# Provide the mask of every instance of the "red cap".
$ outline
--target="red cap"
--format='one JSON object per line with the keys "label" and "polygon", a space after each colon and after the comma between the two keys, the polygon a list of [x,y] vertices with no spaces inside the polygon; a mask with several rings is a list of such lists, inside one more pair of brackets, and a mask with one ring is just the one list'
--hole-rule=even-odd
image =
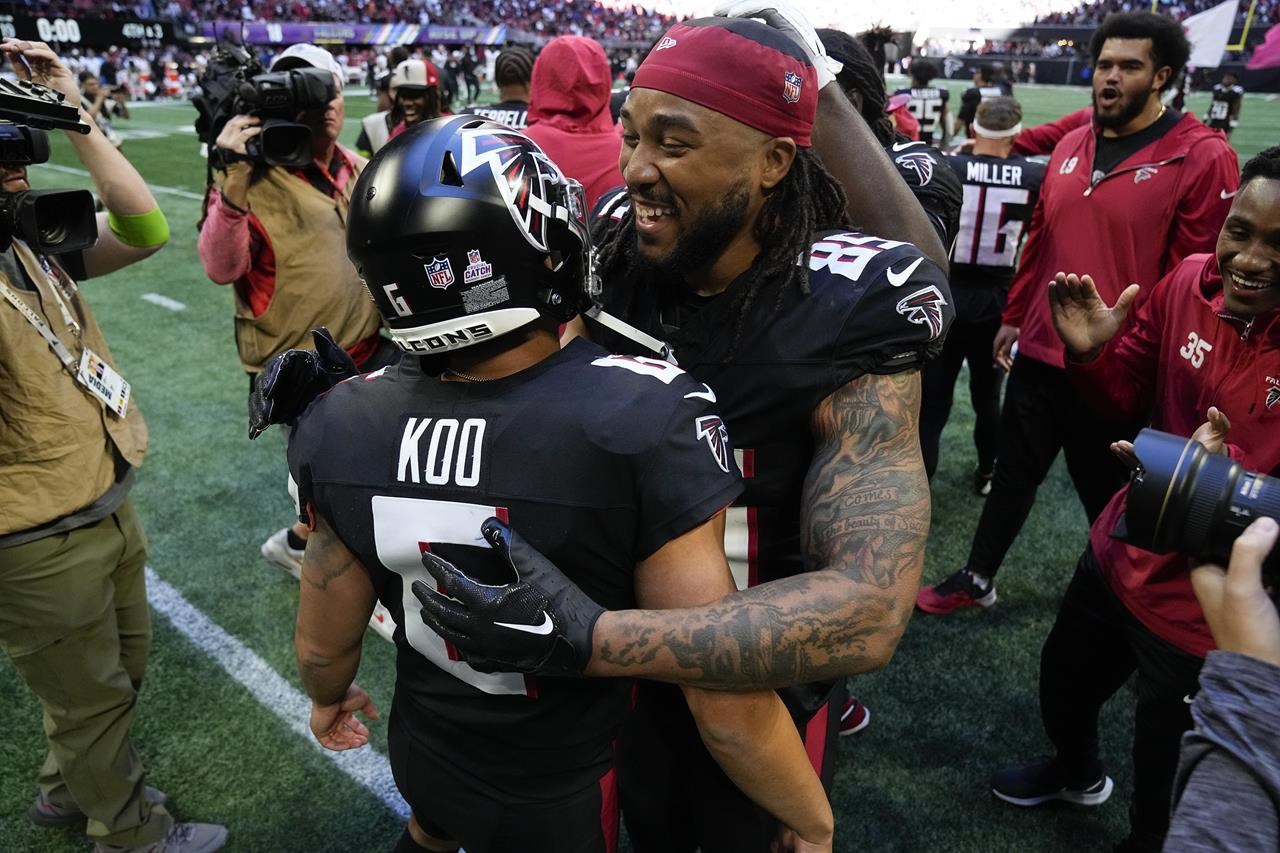
{"label": "red cap", "polygon": [[684,22],[669,29],[637,70],[631,87],[658,90],[702,105],[773,137],[791,137],[799,147],[810,147],[818,95],[817,75],[802,48],[782,32],[752,19],[709,18]]}

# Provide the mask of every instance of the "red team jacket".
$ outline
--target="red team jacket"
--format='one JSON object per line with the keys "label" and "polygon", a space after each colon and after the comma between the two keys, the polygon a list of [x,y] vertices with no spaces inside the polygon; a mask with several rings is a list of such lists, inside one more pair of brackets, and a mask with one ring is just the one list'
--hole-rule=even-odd
{"label": "red team jacket", "polygon": [[[1215,256],[1198,253],[1187,258],[1153,288],[1130,326],[1112,342],[1100,357],[1085,365],[1067,361],[1068,376],[1079,393],[1101,410],[1116,416],[1136,416],[1151,409],[1151,427],[1187,437],[1205,420],[1208,407],[1217,406],[1233,424],[1228,438],[1233,457],[1248,469],[1271,473],[1280,465],[1280,310],[1256,317],[1251,327],[1223,314],[1223,287]],[[1158,555],[1123,544],[1109,536],[1124,509],[1127,487],[1116,494],[1090,529],[1091,545],[1116,594],[1149,630],[1182,650],[1202,657],[1215,646],[1191,586],[1188,559],[1175,555]]]}
{"label": "red team jacket", "polygon": [[1103,299],[1111,305],[1128,283],[1154,283],[1190,253],[1212,251],[1239,181],[1237,156],[1220,132],[1208,129],[1188,113],[1167,134],[1140,150],[1091,187],[1090,182],[1095,146],[1094,130],[1089,124],[1068,132],[1053,149],[1019,269],[1011,287],[1002,322],[1020,328],[1019,352],[1057,368],[1063,366],[1063,347],[1052,324],[1044,288],[1059,271],[1091,274]]}

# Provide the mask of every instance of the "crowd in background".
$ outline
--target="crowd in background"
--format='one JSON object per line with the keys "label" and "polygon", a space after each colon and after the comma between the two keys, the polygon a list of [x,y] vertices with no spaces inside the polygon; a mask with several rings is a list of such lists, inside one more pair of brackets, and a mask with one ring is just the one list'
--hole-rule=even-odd
{"label": "crowd in background", "polygon": [[[1053,12],[1035,18],[1034,23],[1069,26],[1096,26],[1109,14],[1120,12],[1139,11],[1151,8],[1148,4],[1131,0],[1092,0],[1092,2],[1082,2],[1073,9]],[[1222,0],[1176,0],[1167,3],[1162,1],[1159,6],[1160,12],[1180,20],[1199,13],[1219,4]],[[1255,10],[1254,25],[1269,25],[1280,22],[1280,3],[1275,0],[1258,0]],[[1243,24],[1250,7],[1248,0],[1241,0],[1237,14],[1237,24]]]}

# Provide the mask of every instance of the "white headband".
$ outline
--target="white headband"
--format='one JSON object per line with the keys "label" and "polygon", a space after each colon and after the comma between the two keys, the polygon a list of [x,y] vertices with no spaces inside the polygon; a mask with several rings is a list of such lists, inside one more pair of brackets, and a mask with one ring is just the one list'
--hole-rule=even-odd
{"label": "white headband", "polygon": [[993,130],[984,127],[975,119],[972,126],[976,134],[991,139],[1000,139],[1015,136],[1022,131],[1022,126],[1021,122],[1006,130]]}

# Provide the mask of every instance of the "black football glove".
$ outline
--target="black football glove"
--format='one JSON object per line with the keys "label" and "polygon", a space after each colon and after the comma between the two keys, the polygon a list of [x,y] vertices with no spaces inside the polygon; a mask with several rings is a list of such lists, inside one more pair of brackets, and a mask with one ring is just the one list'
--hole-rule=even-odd
{"label": "black football glove", "polygon": [[594,625],[604,611],[545,557],[503,522],[491,517],[481,527],[482,536],[513,570],[517,580],[503,586],[479,583],[451,563],[427,551],[422,558],[424,566],[444,590],[444,596],[418,580],[410,587],[423,606],[419,614],[428,627],[453,644],[472,667],[483,672],[506,671],[535,672],[545,675],[581,677],[591,656]]}
{"label": "black football glove", "polygon": [[292,349],[273,357],[257,377],[249,402],[249,439],[255,439],[272,424],[291,423],[304,411],[311,401],[340,382],[360,372],[349,354],[336,343],[326,328],[312,329],[315,351]]}

